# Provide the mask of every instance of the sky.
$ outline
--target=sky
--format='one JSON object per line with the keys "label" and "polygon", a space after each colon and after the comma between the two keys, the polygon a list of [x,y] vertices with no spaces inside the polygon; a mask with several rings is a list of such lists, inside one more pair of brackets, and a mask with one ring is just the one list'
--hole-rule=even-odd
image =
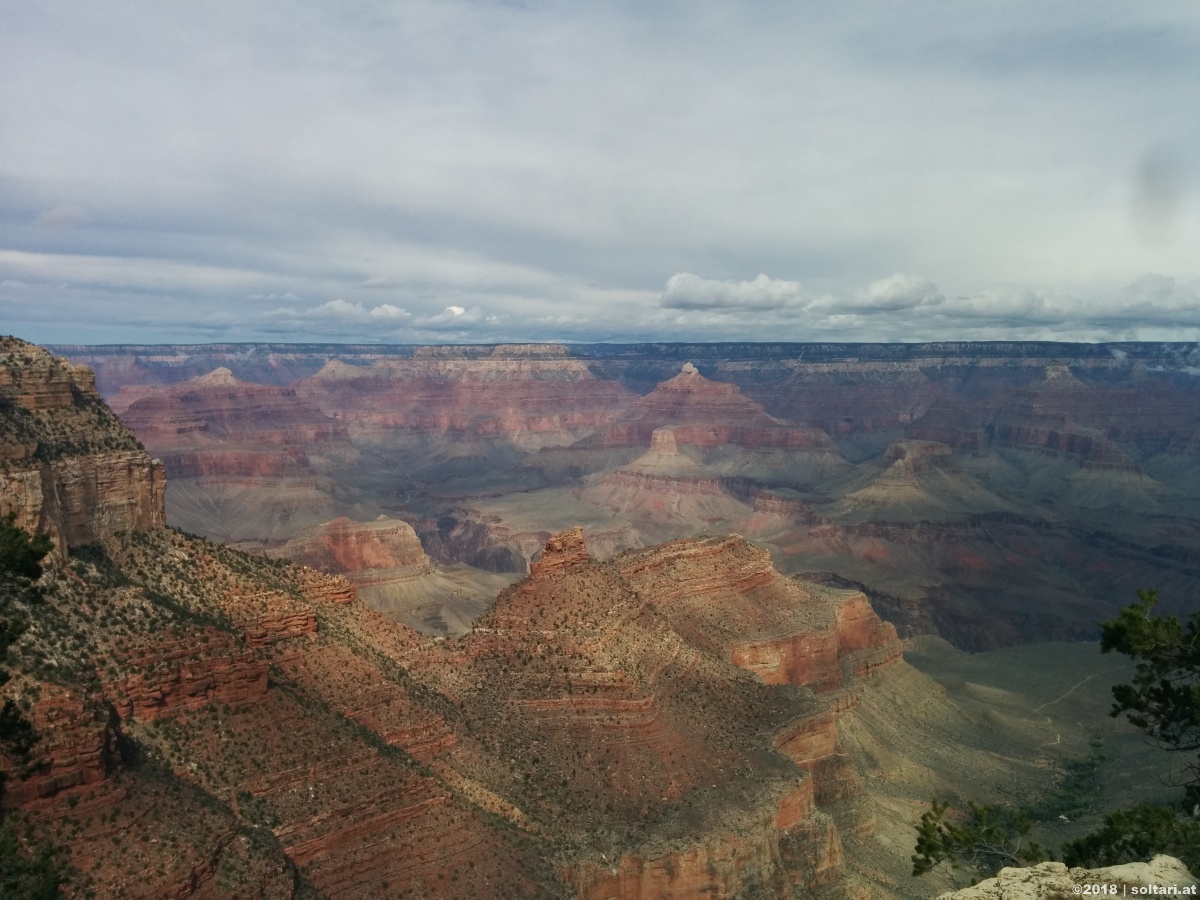
{"label": "sky", "polygon": [[249,340],[402,343],[687,340],[898,341],[996,339],[1200,341],[1200,3],[1018,0],[997,4],[950,2],[524,2],[203,2],[0,0],[0,332],[48,343],[190,343]]}

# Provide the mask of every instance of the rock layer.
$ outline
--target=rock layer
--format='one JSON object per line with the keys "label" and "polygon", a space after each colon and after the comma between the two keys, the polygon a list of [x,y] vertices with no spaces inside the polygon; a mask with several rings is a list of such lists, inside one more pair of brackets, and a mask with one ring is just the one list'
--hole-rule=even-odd
{"label": "rock layer", "polygon": [[146,529],[165,524],[164,502],[165,480],[162,463],[152,459],[98,398],[91,372],[14,338],[0,338],[0,407],[8,406],[0,432],[0,514],[15,513],[18,526],[50,533],[59,551],[99,541],[119,531]]}

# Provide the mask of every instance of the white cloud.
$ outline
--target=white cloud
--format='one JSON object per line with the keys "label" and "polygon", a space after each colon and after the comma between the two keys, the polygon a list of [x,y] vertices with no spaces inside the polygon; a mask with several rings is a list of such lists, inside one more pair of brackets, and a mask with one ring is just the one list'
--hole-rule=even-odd
{"label": "white cloud", "polygon": [[855,296],[858,305],[865,309],[883,311],[893,311],[913,308],[919,306],[931,306],[939,304],[945,299],[935,284],[928,279],[916,276],[897,273],[872,283],[866,288],[857,292]]}
{"label": "white cloud", "polygon": [[469,310],[461,306],[453,305],[447,307],[439,314],[417,320],[416,324],[424,328],[437,329],[448,326],[454,328],[461,328],[465,326],[477,324],[483,320],[483,314],[480,308],[476,307]]}
{"label": "white cloud", "polygon": [[346,318],[361,319],[369,314],[361,303],[351,303],[338,298],[316,307],[312,312],[315,317],[330,316],[340,318]]}
{"label": "white cloud", "polygon": [[389,319],[403,319],[409,317],[409,313],[403,309],[391,304],[383,304],[371,309],[370,314],[372,317]]}
{"label": "white cloud", "polygon": [[799,282],[777,280],[761,274],[752,280],[738,282],[706,279],[688,272],[679,272],[668,279],[659,304],[664,308],[687,310],[734,308],[764,310],[803,305],[807,299]]}

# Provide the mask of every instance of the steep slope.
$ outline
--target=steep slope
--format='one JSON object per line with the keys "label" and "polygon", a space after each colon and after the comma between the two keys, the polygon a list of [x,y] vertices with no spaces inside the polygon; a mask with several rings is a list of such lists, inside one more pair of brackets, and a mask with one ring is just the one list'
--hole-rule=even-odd
{"label": "steep slope", "polygon": [[496,756],[518,760],[512,771],[501,774],[503,792],[549,832],[562,835],[569,859],[567,875],[582,897],[732,896],[740,890],[780,897],[826,885],[848,890],[837,827],[821,805],[836,807],[862,798],[846,758],[838,756],[833,692],[857,678],[870,677],[900,659],[894,632],[871,615],[863,597],[802,587],[772,572],[768,557],[739,539],[684,542],[623,555],[604,565],[590,560],[579,528],[550,539],[527,579],[504,592],[471,633],[448,647],[454,666],[423,671],[461,708],[474,729],[491,736]]}

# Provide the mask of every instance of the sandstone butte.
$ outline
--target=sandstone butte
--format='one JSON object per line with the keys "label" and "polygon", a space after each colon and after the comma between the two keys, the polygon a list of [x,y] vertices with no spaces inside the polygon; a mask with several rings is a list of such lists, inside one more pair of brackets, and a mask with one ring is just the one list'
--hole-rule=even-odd
{"label": "sandstone butte", "polygon": [[630,404],[617,419],[584,442],[584,446],[606,447],[645,446],[650,443],[656,427],[670,426],[676,443],[706,448],[731,445],[753,449],[781,449],[829,452],[833,450],[832,440],[820,429],[793,426],[769,415],[761,404],[744,396],[736,384],[708,380],[690,363],[686,363],[676,376],[658,385],[652,392]]}
{"label": "sandstone butte", "polygon": [[674,430],[668,427],[658,427],[652,432],[649,450],[631,462],[599,477],[595,483],[580,489],[576,495],[586,502],[601,506],[616,514],[627,515],[640,522],[677,521],[693,524],[741,520],[750,512],[748,506],[727,493],[719,473],[679,452]]}
{"label": "sandstone butte", "polygon": [[[737,537],[678,541],[596,562],[576,529],[551,538],[526,579],[503,592],[471,633],[454,640],[431,640],[368,610],[341,577],[244,554],[162,528],[162,472],[95,397],[88,374],[21,342],[6,340],[0,362],[5,480],[1,507],[79,552],[48,570],[34,624],[9,653],[12,676],[0,693],[26,711],[39,736],[27,761],[4,757],[10,777],[4,805],[31,837],[57,840],[74,867],[73,889],[103,896],[361,896],[369,889],[399,896],[576,896],[588,898],[791,896],[795,890],[862,898],[871,892],[842,851],[844,840],[869,838],[875,819],[838,723],[870,698],[886,672],[904,668],[894,629],[877,618],[862,593],[798,583],[775,572],[767,554]],[[122,456],[123,487],[106,473],[112,456]],[[110,485],[63,502],[79,482]],[[29,471],[37,472],[41,492],[24,489]]]}

